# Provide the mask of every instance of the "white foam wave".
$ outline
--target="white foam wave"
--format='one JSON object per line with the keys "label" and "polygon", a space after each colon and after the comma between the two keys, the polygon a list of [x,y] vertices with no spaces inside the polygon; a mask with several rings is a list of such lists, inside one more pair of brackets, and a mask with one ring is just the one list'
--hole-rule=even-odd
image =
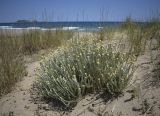
{"label": "white foam wave", "polygon": [[98,27],[98,29],[103,29],[103,27]]}
{"label": "white foam wave", "polygon": [[0,26],[0,29],[11,30],[23,30],[25,28],[14,28],[11,26]]}
{"label": "white foam wave", "polygon": [[30,30],[35,29],[41,29],[41,27],[28,27],[23,29],[32,29]]}
{"label": "white foam wave", "polygon": [[[44,31],[51,30],[58,30],[56,29],[65,30],[72,30],[75,31],[73,30],[77,31],[75,30],[80,31],[86,31],[87,29],[87,28],[77,27],[69,27],[55,28],[49,28],[35,27],[30,27],[24,28],[20,28],[9,26],[0,26],[0,29],[6,29],[10,30],[8,29],[19,30],[40,30]],[[98,29],[104,28],[102,27],[98,27]],[[93,30],[89,28],[88,29],[89,30]]]}
{"label": "white foam wave", "polygon": [[66,30],[76,30],[80,28],[78,27],[64,27],[61,29]]}
{"label": "white foam wave", "polygon": [[0,29],[5,29],[12,28],[12,26],[0,26]]}

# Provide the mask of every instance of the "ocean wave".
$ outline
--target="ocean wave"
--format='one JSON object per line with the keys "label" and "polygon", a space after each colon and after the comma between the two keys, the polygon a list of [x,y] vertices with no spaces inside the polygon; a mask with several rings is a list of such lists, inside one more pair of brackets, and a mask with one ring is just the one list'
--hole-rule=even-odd
{"label": "ocean wave", "polygon": [[103,27],[98,27],[98,29],[103,29]]}
{"label": "ocean wave", "polygon": [[80,28],[78,27],[64,27],[61,29],[66,30],[78,30]]}
{"label": "ocean wave", "polygon": [[97,27],[93,28],[92,26],[92,28],[78,27],[69,27],[55,28],[50,28],[36,27],[29,27],[23,28],[8,26],[0,26],[0,29],[3,29],[12,30],[10,29],[15,30],[43,30],[41,31],[53,30],[53,31],[58,29],[62,30],[66,30],[79,31],[83,32],[84,31],[96,31],[104,27]]}
{"label": "ocean wave", "polygon": [[30,30],[34,29],[32,30],[37,29],[41,29],[41,27],[28,27],[23,29],[32,29]]}
{"label": "ocean wave", "polygon": [[23,30],[27,28],[22,28],[9,26],[0,26],[0,30],[1,29],[14,30]]}
{"label": "ocean wave", "polygon": [[0,29],[15,30],[54,30],[56,29],[51,29],[38,27],[30,27],[22,28],[9,26],[0,26]]}
{"label": "ocean wave", "polygon": [[0,26],[0,29],[5,29],[12,28],[12,26]]}

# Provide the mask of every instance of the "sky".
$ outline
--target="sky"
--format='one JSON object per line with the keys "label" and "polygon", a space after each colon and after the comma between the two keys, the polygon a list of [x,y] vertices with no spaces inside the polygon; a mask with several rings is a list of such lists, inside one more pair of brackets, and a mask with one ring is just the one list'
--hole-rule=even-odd
{"label": "sky", "polygon": [[12,22],[23,19],[28,20],[49,21],[124,21],[127,16],[131,16],[134,20],[143,20],[152,17],[153,15],[157,15],[160,10],[160,0],[0,0],[0,22]]}

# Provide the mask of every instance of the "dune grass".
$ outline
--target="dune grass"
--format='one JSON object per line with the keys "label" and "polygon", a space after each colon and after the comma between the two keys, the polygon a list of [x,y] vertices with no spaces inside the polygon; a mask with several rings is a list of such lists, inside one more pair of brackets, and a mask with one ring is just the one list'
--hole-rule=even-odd
{"label": "dune grass", "polygon": [[25,63],[23,59],[23,56],[27,54],[30,55],[31,55],[37,52],[42,49],[55,48],[62,45],[65,41],[73,36],[73,33],[69,31],[65,31],[58,29],[56,31],[46,30],[47,31],[35,30],[25,30],[22,32],[18,32],[17,34],[15,30],[0,30],[0,96],[10,91],[14,84],[19,80],[26,74],[25,69]]}
{"label": "dune grass", "polygon": [[62,44],[73,36],[73,32],[69,31],[68,30],[64,31],[58,28],[55,31],[49,30],[44,31],[40,30],[31,30],[27,32],[24,32],[22,35],[22,52],[28,54],[32,54],[42,49],[52,48],[56,48],[57,46],[61,46]]}
{"label": "dune grass", "polygon": [[14,84],[16,82],[25,74],[25,71],[24,62],[21,56],[19,46],[19,42],[15,36],[14,37],[9,34],[0,33],[0,95],[1,95],[8,92]]}
{"label": "dune grass", "polygon": [[[152,64],[154,75],[153,75],[156,83],[157,81],[158,85],[160,81],[160,56],[159,58],[160,53],[159,55],[160,49],[160,20],[158,19],[152,19],[151,21],[146,24],[146,28],[147,32],[146,35],[149,36],[151,42],[150,43],[150,47],[149,45],[150,49],[151,57]],[[158,55],[154,54],[157,53],[158,53]]]}
{"label": "dune grass", "polygon": [[[134,27],[133,29],[137,31],[135,32],[137,33],[133,32],[132,31],[130,36],[129,36],[132,43],[133,49],[135,52],[136,53],[141,54],[139,53],[144,53],[145,51],[145,47],[147,47],[148,48],[150,53],[151,53],[151,59],[153,70],[154,75],[153,76],[155,80],[155,81],[159,83],[160,81],[160,62],[159,53],[158,53],[160,50],[160,19],[158,18],[153,18],[151,19],[142,25],[137,25],[137,28]],[[147,44],[148,41],[151,44]],[[128,30],[132,29],[130,25],[130,29]],[[135,34],[137,35],[136,37]],[[133,40],[135,41],[132,41]]]}
{"label": "dune grass", "polygon": [[[154,18],[154,17],[142,24],[133,22],[131,19],[132,18],[127,18],[125,22],[123,23],[121,28],[122,28],[123,32],[125,30],[127,31],[127,35],[128,39],[129,40],[131,44],[129,45],[131,46],[130,51],[131,54],[135,54],[137,56],[141,55],[142,53],[143,55],[147,48],[151,54],[151,60],[155,79],[159,84],[160,78],[160,60],[159,55],[155,55],[159,52],[160,48],[160,19],[158,18]],[[147,44],[148,43],[150,44]]]}

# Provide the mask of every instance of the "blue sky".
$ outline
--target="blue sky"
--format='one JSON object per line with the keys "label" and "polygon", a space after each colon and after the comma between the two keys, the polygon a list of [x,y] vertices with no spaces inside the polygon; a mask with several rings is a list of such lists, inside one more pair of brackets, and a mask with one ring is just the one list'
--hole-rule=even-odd
{"label": "blue sky", "polygon": [[35,19],[41,21],[94,21],[99,21],[103,20],[108,21],[120,21],[124,20],[126,16],[132,16],[133,19],[138,20],[143,20],[150,17],[155,14],[157,15],[157,12],[160,11],[160,0],[0,0],[0,22],[12,22],[21,19]]}

